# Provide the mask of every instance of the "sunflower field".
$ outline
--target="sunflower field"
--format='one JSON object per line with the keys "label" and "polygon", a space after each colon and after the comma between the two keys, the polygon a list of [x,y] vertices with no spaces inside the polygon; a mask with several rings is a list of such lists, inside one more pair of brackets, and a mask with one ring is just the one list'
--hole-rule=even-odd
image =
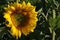
{"label": "sunflower field", "polygon": [[0,0],[0,40],[60,40],[60,0]]}

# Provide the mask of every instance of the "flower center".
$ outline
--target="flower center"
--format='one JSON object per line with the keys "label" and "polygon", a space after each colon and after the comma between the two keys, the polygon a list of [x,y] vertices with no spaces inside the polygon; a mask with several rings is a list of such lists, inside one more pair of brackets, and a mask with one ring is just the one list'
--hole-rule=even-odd
{"label": "flower center", "polygon": [[16,13],[12,15],[11,16],[13,24],[17,26],[21,26],[25,25],[26,20],[27,22],[28,17],[26,15],[18,13]]}

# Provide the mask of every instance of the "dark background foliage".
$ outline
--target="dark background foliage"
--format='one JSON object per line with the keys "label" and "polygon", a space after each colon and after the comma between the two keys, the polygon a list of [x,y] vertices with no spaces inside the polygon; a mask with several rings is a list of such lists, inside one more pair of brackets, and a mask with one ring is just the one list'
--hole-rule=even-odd
{"label": "dark background foliage", "polygon": [[[32,5],[36,6],[36,11],[39,12],[37,18],[40,20],[38,20],[36,28],[34,32],[29,34],[30,35],[24,36],[22,33],[22,37],[17,39],[12,36],[7,30],[11,29],[4,26],[6,26],[4,22],[5,22],[5,21],[4,17],[3,19],[4,7],[7,6],[8,2],[11,3],[16,2],[16,0],[0,0],[0,40],[52,40],[52,34],[53,36],[52,31],[53,29],[56,34],[55,39],[56,40],[60,40],[60,0],[20,0],[20,2],[25,1],[27,2],[30,1]],[[54,16],[53,14],[54,12],[56,17],[53,19],[53,15]],[[50,29],[51,27],[51,31]]]}

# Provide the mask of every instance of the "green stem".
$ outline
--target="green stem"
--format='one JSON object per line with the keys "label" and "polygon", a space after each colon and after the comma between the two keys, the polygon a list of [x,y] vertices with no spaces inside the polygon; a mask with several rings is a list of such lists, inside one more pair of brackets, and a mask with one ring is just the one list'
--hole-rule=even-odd
{"label": "green stem", "polygon": [[53,19],[57,18],[56,17],[56,13],[54,9],[53,11]]}
{"label": "green stem", "polygon": [[[55,28],[53,26],[52,33],[52,40],[55,40],[55,31],[54,30]],[[56,13],[54,9],[53,10],[53,19],[57,18],[56,17]]]}
{"label": "green stem", "polygon": [[52,40],[55,40],[55,31],[53,29],[52,34]]}

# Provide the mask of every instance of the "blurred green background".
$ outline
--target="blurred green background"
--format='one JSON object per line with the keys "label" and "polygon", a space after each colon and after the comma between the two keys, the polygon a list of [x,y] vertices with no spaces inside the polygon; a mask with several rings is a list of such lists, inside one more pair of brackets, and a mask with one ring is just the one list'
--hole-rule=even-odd
{"label": "blurred green background", "polygon": [[37,19],[38,18],[39,19],[37,23],[36,28],[34,32],[29,34],[30,35],[25,36],[22,34],[21,38],[19,38],[17,39],[12,36],[7,30],[11,29],[9,28],[7,28],[4,22],[5,22],[5,19],[3,18],[4,8],[5,7],[8,5],[8,1],[9,3],[13,3],[17,1],[15,0],[0,0],[0,40],[60,40],[60,0],[19,0],[19,2],[25,1],[28,2],[28,1],[31,2],[32,5],[36,6],[36,10],[38,13]]}

